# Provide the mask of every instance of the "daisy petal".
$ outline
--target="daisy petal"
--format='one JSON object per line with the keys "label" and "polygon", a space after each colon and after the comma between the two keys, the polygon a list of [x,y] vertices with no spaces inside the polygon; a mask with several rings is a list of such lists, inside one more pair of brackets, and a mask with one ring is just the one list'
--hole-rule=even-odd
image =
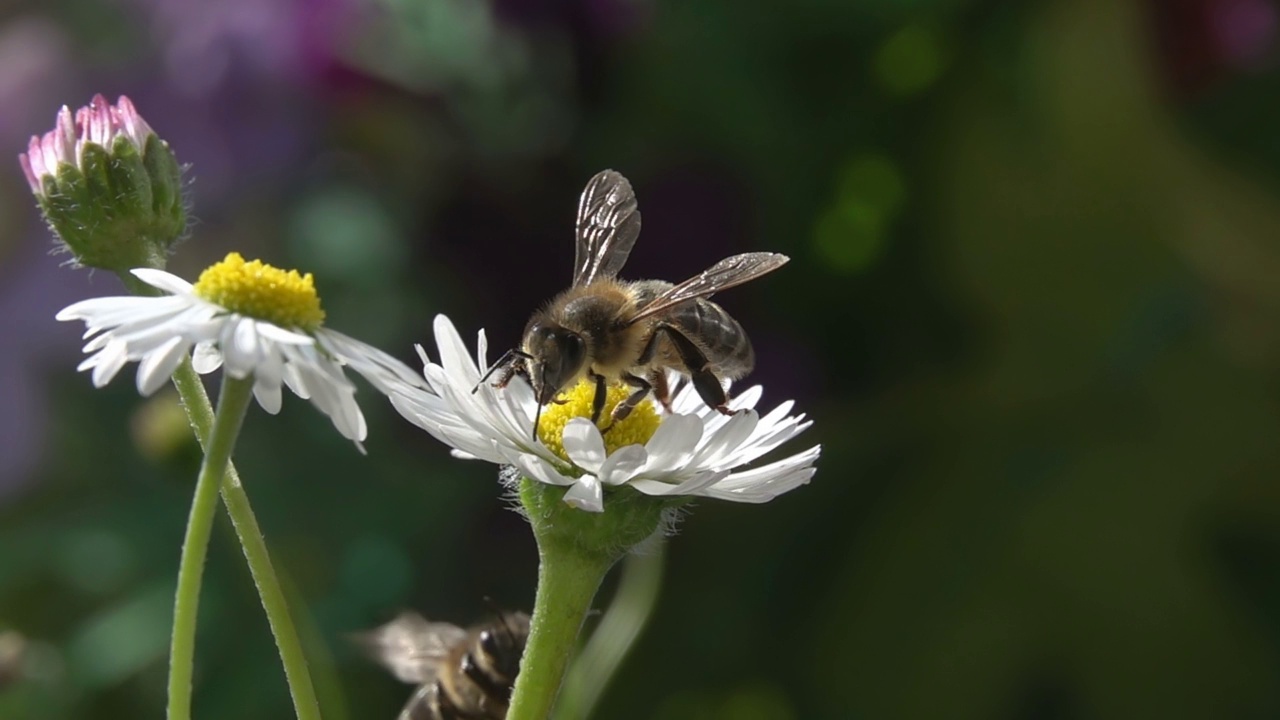
{"label": "daisy petal", "polygon": [[593,476],[588,474],[581,477],[566,493],[564,497],[564,502],[572,507],[590,512],[602,512],[604,508],[603,503],[603,492],[600,482]]}
{"label": "daisy petal", "polygon": [[258,380],[254,382],[253,391],[254,396],[260,407],[268,413],[273,415],[278,414],[282,406],[282,391],[280,383],[272,384]]}
{"label": "daisy petal", "polygon": [[182,337],[173,337],[163,345],[150,353],[140,361],[137,373],[137,389],[142,396],[150,396],[166,383],[172,375],[178,364],[186,355],[188,345]]}
{"label": "daisy petal", "polygon": [[[128,349],[126,344],[117,340],[112,340],[91,360],[97,360],[93,366],[92,381],[95,387],[101,388],[111,381],[128,360]],[[83,369],[87,364],[88,360],[82,367]]]}
{"label": "daisy petal", "polygon": [[678,484],[660,482],[653,480],[638,480],[633,482],[632,486],[646,494],[658,496],[671,496],[700,494],[703,490],[720,482],[729,475],[729,470],[709,471],[697,474],[692,478]]}
{"label": "daisy petal", "polygon": [[617,485],[627,483],[644,466],[648,459],[648,454],[644,447],[639,445],[631,445],[620,448],[607,457],[596,474],[602,483],[606,485]]}
{"label": "daisy petal", "polygon": [[668,472],[684,467],[695,451],[702,437],[703,427],[701,420],[693,415],[673,415],[665,420],[646,445],[649,456],[646,474],[659,474]]}
{"label": "daisy petal", "polygon": [[208,374],[220,368],[222,364],[222,357],[215,344],[211,342],[204,342],[196,345],[192,358],[193,367],[198,374]]}
{"label": "daisy petal", "polygon": [[574,464],[590,472],[598,472],[606,459],[606,451],[602,435],[594,423],[585,418],[574,418],[567,423],[563,432],[562,442],[566,453]]}
{"label": "daisy petal", "polygon": [[436,315],[434,326],[438,350],[441,355],[441,365],[453,380],[468,390],[479,381],[480,375],[478,367],[472,363],[470,355],[451,321],[445,315]]}
{"label": "daisy petal", "polygon": [[562,486],[574,484],[576,479],[564,476],[554,470],[550,465],[538,458],[526,455],[518,455],[511,458],[513,463],[525,476],[542,483]]}
{"label": "daisy petal", "polygon": [[175,295],[191,295],[194,286],[184,280],[166,271],[149,268],[138,268],[131,271],[131,273],[147,284],[168,293]]}

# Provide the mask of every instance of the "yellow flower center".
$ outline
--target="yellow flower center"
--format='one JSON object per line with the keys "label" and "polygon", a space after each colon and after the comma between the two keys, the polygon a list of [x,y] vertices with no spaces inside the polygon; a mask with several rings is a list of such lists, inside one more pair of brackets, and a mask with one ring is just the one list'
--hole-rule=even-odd
{"label": "yellow flower center", "polygon": [[[624,385],[608,386],[604,408],[597,423],[600,429],[608,428],[603,437],[607,455],[611,454],[619,448],[630,445],[646,443],[656,431],[661,421],[651,399],[647,398],[634,408],[627,418],[610,424],[612,410],[634,390]],[[590,418],[596,389],[596,383],[584,380],[561,396],[562,404],[552,403],[543,409],[538,425],[538,435],[542,442],[558,456],[569,461],[562,444],[564,428],[570,419],[577,417]]]}
{"label": "yellow flower center", "polygon": [[257,260],[247,263],[239,253],[231,252],[224,260],[209,267],[203,272],[193,287],[196,295],[236,313],[270,322],[280,327],[313,331],[320,327],[325,317],[315,288],[312,274],[301,275],[295,270],[285,271]]}

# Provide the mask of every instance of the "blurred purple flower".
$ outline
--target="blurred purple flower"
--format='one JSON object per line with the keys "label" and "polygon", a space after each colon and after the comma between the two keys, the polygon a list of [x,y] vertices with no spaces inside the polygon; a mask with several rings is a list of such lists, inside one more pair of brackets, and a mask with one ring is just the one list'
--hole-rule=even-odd
{"label": "blurred purple flower", "polygon": [[1182,95],[1194,95],[1229,77],[1231,73],[1259,66],[1271,53],[1274,48],[1280,19],[1275,0],[1147,0],[1150,19],[1154,25],[1156,45],[1162,56],[1162,66],[1173,90]]}
{"label": "blurred purple flower", "polygon": [[215,2],[200,0],[131,0],[151,17],[153,36],[160,48],[165,69],[174,86],[189,96],[204,97],[225,82],[237,63],[252,67],[252,74],[279,82],[308,82],[320,77],[332,65],[338,49],[358,23],[353,22],[366,4],[356,0],[296,0],[280,2],[261,2],[257,0],[222,0]]}
{"label": "blurred purple flower", "polygon": [[345,48],[364,27],[362,19],[374,6],[367,0],[284,0],[264,3],[253,0],[121,0],[136,9],[150,32],[158,67],[165,81],[133,94],[156,125],[166,128],[166,139],[182,152],[183,160],[194,166],[193,203],[202,217],[218,217],[225,201],[234,204],[238,192],[276,186],[272,179],[292,172],[310,156],[309,143],[328,113],[318,106]]}
{"label": "blurred purple flower", "polygon": [[55,313],[67,304],[95,292],[100,293],[103,281],[115,288],[119,285],[111,275],[102,273],[70,272],[39,243],[24,243],[5,259],[0,287],[0,333],[10,340],[0,345],[0,388],[5,400],[0,406],[0,499],[7,498],[29,482],[44,450],[48,419],[44,368],[70,368],[66,359],[74,356],[80,343],[79,335],[52,321]]}
{"label": "blurred purple flower", "polygon": [[1210,30],[1214,37],[1216,46],[1225,61],[1234,66],[1247,66],[1255,64],[1265,56],[1272,47],[1275,39],[1277,26],[1277,10],[1272,0],[1219,0],[1209,8]]}
{"label": "blurred purple flower", "polygon": [[5,110],[0,115],[0,142],[6,143],[29,134],[33,128],[44,126],[47,121],[48,108],[59,104],[55,98],[65,89],[64,79],[70,72],[69,43],[63,31],[53,22],[41,17],[30,16],[10,19],[0,25],[0,106]]}

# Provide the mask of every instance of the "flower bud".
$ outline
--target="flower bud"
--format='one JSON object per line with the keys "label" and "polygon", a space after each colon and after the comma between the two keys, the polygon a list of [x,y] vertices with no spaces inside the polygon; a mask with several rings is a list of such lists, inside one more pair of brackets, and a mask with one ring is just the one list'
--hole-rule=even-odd
{"label": "flower bud", "polygon": [[186,214],[181,191],[181,169],[167,143],[160,139],[124,96],[113,106],[100,94],[73,115],[65,105],[59,112],[55,128],[42,137],[32,136],[27,152],[18,158],[47,223],[81,265],[122,272],[132,268],[161,266],[171,244],[182,236],[186,228]]}

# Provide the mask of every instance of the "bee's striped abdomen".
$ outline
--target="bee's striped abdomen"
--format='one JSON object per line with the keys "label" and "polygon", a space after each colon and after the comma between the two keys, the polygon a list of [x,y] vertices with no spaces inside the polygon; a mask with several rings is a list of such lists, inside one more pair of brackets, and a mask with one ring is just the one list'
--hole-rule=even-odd
{"label": "bee's striped abdomen", "polygon": [[724,379],[737,379],[749,373],[754,366],[754,352],[749,338],[739,323],[717,304],[706,299],[696,299],[672,309],[663,318],[678,328],[705,353],[712,371]]}

